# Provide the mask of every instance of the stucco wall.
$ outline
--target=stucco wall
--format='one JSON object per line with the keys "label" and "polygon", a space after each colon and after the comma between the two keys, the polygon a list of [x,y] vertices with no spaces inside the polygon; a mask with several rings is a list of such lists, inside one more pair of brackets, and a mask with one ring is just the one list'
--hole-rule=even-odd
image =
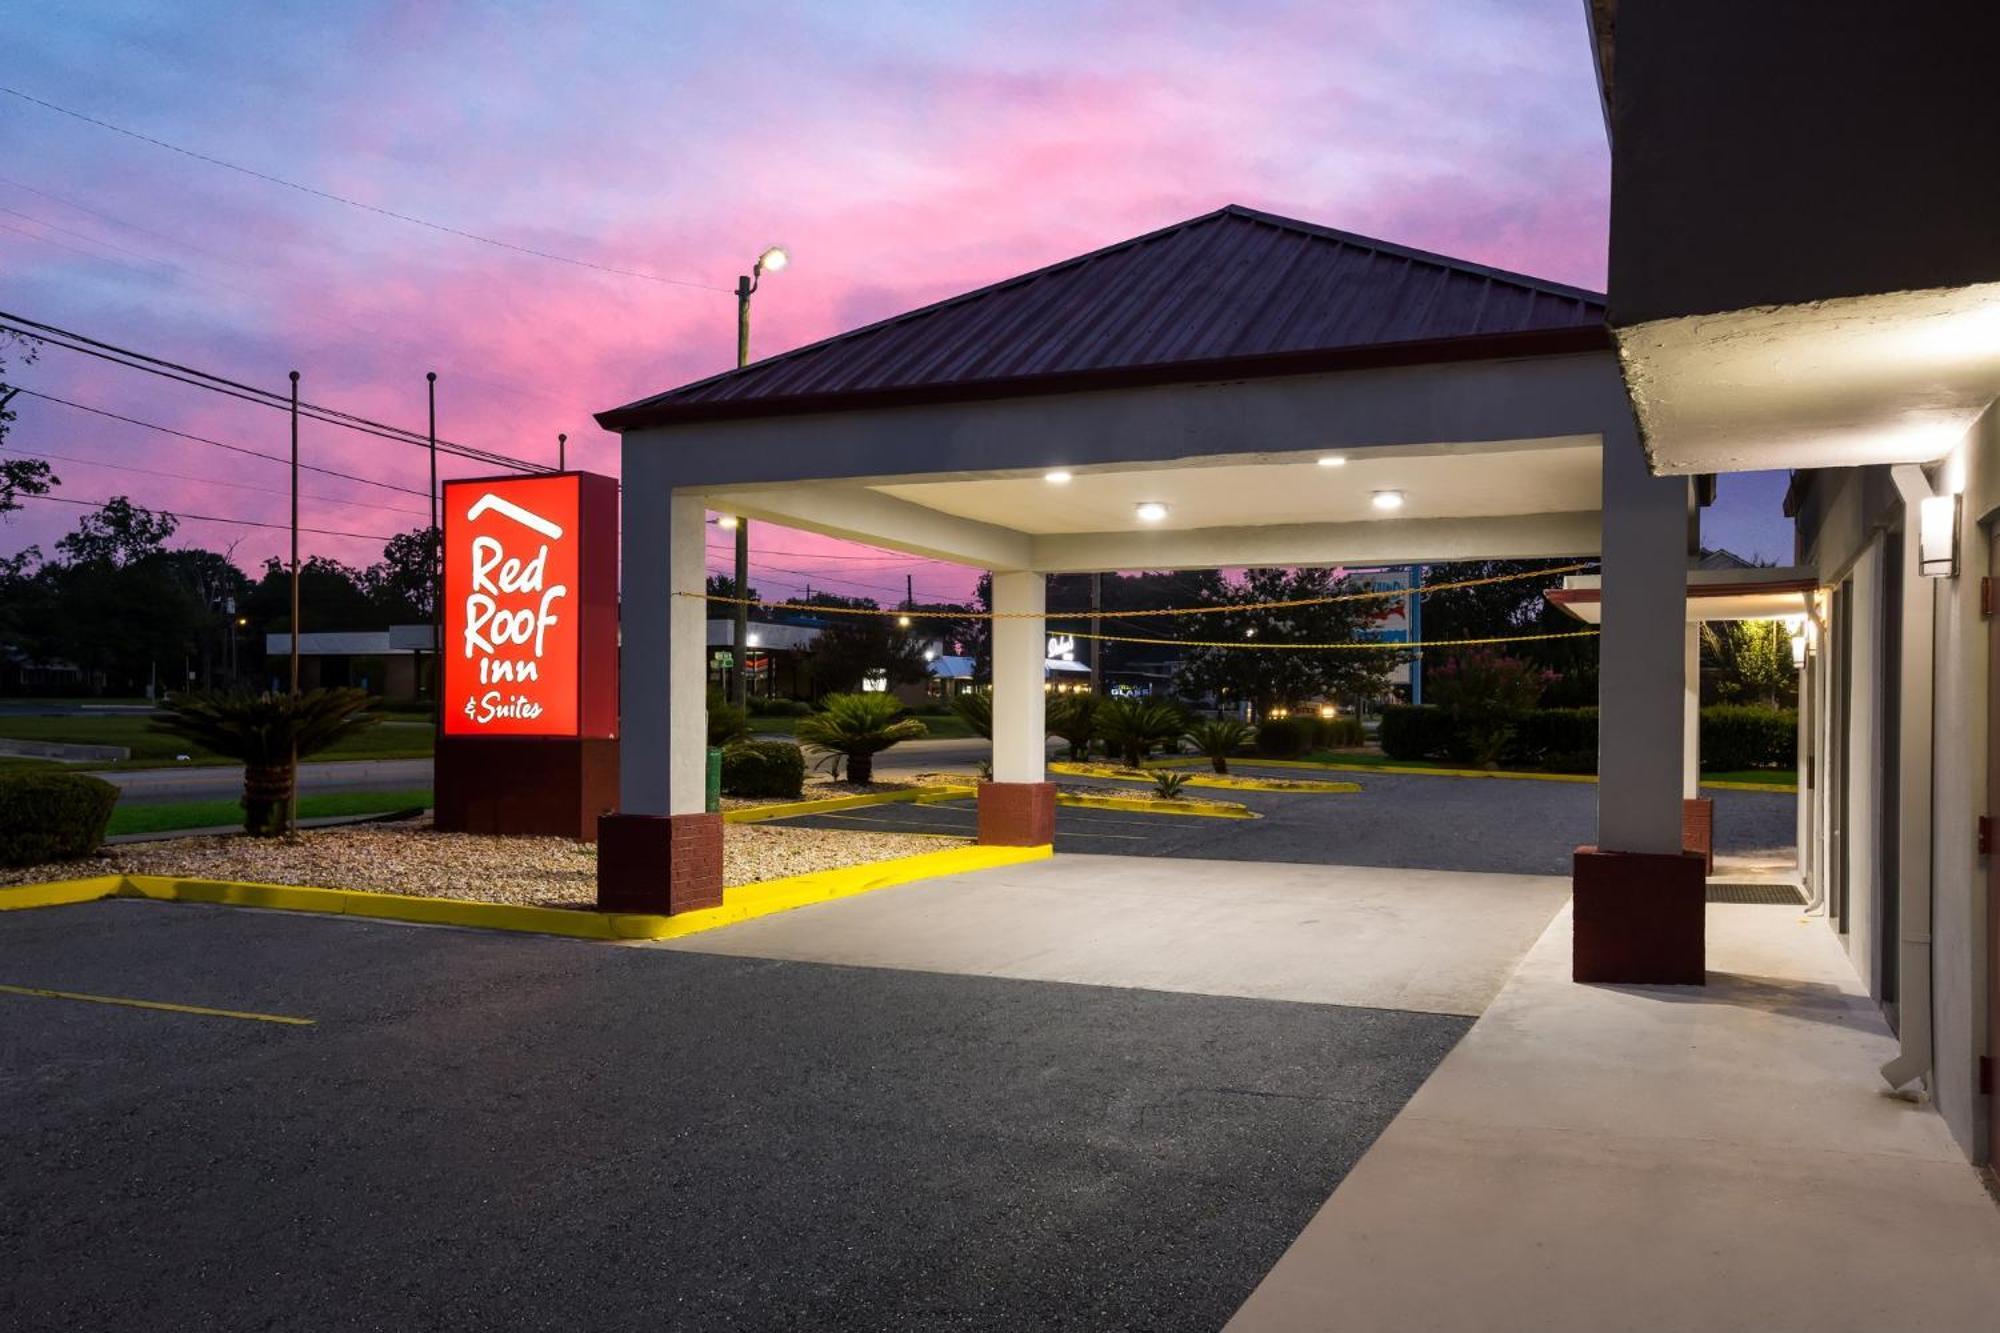
{"label": "stucco wall", "polygon": [[1934,1096],[1956,1139],[1977,1160],[1984,1157],[1988,1108],[1975,1086],[1978,1055],[1986,1050],[1986,868],[1976,851],[1977,817],[1986,810],[1989,677],[1989,627],[1980,610],[1980,579],[1991,571],[1989,542],[2000,499],[2000,413],[1990,408],[1936,477],[1940,490],[1963,483],[1966,507],[1959,578],[1926,581],[1936,586],[1936,744],[1933,860],[1934,1018],[1936,1061]]}

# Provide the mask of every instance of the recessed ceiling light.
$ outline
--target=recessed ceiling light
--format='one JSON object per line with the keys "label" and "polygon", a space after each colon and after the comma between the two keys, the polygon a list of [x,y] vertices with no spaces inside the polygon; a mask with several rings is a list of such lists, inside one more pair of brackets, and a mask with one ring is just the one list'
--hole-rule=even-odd
{"label": "recessed ceiling light", "polygon": [[1043,479],[1046,483],[1054,485],[1067,485],[1072,479],[1073,474],[1066,470],[1059,469],[1046,472]]}
{"label": "recessed ceiling light", "polygon": [[1373,492],[1371,502],[1374,507],[1381,510],[1394,510],[1399,509],[1405,504],[1405,497],[1403,492],[1399,490],[1378,490]]}
{"label": "recessed ceiling light", "polygon": [[1160,522],[1169,514],[1169,508],[1166,504],[1156,501],[1139,502],[1135,508],[1136,517],[1143,522]]}
{"label": "recessed ceiling light", "polygon": [[1343,466],[1347,463],[1346,457],[1338,455],[1328,455],[1317,458],[1318,466],[1330,468],[1335,468]]}

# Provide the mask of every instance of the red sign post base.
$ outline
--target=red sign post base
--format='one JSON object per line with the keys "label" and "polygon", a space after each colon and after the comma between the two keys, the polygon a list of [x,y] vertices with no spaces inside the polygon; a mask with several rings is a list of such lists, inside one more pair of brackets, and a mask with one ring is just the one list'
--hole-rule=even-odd
{"label": "red sign post base", "polygon": [[618,795],[618,740],[594,738],[498,738],[442,736],[438,739],[435,762],[435,825],[440,831],[500,835],[545,835],[596,843],[599,817],[616,808]]}

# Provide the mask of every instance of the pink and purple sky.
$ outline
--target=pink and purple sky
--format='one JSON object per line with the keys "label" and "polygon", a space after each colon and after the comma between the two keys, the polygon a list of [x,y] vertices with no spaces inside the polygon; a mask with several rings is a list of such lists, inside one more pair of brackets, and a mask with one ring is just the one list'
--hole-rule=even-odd
{"label": "pink and purple sky", "polygon": [[[278,390],[296,366],[307,398],[421,430],[425,370],[438,371],[441,435],[553,463],[557,432],[568,432],[571,465],[616,472],[617,448],[590,413],[728,367],[734,355],[734,278],[766,242],[786,242],[795,261],[758,296],[755,352],[762,356],[1233,202],[1588,287],[1603,283],[1609,167],[1581,9],[1575,0],[1323,0],[1319,3],[763,3],[246,5],[67,4],[12,26],[2,85],[172,144],[446,226],[695,286],[646,281],[514,253],[265,182],[0,94],[0,308]],[[285,468],[22,396],[10,447],[52,456],[67,496],[277,523],[285,518]],[[283,453],[284,416],[52,349],[10,382],[199,435]],[[760,527],[756,580],[766,595],[814,588],[894,598],[912,570],[919,599],[966,596],[967,573]],[[384,536],[423,522],[423,496],[312,476],[304,506],[307,525]],[[1708,540],[1781,560],[1791,555],[1772,477],[1726,481]],[[307,423],[306,459],[422,490],[424,451]],[[225,547],[250,569],[283,546],[282,531],[188,521],[184,542]],[[74,506],[31,503],[0,531],[0,551],[51,542],[76,521]],[[307,547],[359,565],[378,557],[380,541],[314,537]]]}

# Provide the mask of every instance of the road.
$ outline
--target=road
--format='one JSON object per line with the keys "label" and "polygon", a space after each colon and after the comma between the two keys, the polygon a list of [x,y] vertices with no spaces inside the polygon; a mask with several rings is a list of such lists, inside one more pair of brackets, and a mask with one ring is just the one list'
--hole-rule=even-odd
{"label": "road", "polygon": [[[98,771],[91,774],[121,787],[121,801],[128,804],[151,804],[236,798],[242,792],[242,769],[230,765],[179,768]],[[426,759],[334,761],[301,764],[298,789],[304,793],[395,791],[428,787],[432,781],[432,760]]]}
{"label": "road", "polygon": [[[237,767],[189,767],[185,768],[96,771],[92,774],[121,787],[123,801],[135,804],[231,799],[240,794],[242,778]],[[300,766],[300,792],[355,792],[405,790],[426,787],[432,783],[432,760],[426,759],[309,762]],[[971,773],[988,755],[988,742],[975,739],[939,739],[907,742],[877,758],[876,773],[884,779],[932,770]]]}

